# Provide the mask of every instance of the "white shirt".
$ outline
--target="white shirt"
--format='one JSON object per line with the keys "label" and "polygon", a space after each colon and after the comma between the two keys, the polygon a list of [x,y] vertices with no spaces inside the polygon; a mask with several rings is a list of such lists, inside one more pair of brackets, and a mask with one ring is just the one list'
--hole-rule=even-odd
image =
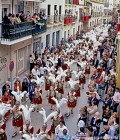
{"label": "white shirt", "polygon": [[119,92],[115,92],[113,98],[114,101],[118,103],[120,103],[120,93]]}
{"label": "white shirt", "polygon": [[67,130],[67,134],[68,132],[69,134],[68,129],[64,124],[61,128],[60,125],[58,125],[55,129],[55,134],[59,136],[57,137],[62,137],[63,135],[63,130],[66,129]]}
{"label": "white shirt", "polygon": [[80,128],[85,126],[85,122],[82,120],[81,119],[78,123],[78,127]]}
{"label": "white shirt", "polygon": [[102,78],[105,78],[105,71],[103,71],[101,75]]}
{"label": "white shirt", "polygon": [[44,76],[44,68],[42,67],[40,67],[40,74],[43,74]]}
{"label": "white shirt", "polygon": [[36,71],[33,67],[32,72],[32,73],[34,76],[37,75],[37,69]]}
{"label": "white shirt", "polygon": [[40,71],[37,69],[36,71],[33,67],[32,72],[32,73],[34,76],[39,75],[40,75]]}
{"label": "white shirt", "polygon": [[39,134],[37,134],[37,136],[39,139],[40,140],[41,140],[47,136],[48,132],[48,130],[44,131],[41,130]]}

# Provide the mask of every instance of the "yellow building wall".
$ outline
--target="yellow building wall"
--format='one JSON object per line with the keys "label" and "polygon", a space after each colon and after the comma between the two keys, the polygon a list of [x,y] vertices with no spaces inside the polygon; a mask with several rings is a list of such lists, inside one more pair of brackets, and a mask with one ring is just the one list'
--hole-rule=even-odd
{"label": "yellow building wall", "polygon": [[119,87],[120,89],[120,31],[118,34],[118,40],[117,53],[117,70],[116,68],[117,72],[117,87]]}

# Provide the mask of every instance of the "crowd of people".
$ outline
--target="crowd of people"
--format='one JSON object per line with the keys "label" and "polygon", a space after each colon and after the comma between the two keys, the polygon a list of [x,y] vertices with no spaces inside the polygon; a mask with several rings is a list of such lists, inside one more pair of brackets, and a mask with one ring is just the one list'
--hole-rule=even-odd
{"label": "crowd of people", "polygon": [[22,10],[21,13],[15,15],[10,13],[9,14],[4,16],[3,21],[4,24],[9,24],[14,25],[18,23],[24,22],[28,22],[33,21],[36,23],[38,20],[42,19],[46,19],[46,15],[42,12],[40,12],[40,14],[35,13],[31,16],[30,12],[29,11],[25,14]]}
{"label": "crowd of people", "polygon": [[[29,27],[29,23],[31,26],[36,25],[37,25],[38,30],[39,28],[42,24],[40,24],[41,20],[45,20],[45,22],[47,18],[45,14],[43,13],[45,12],[40,12],[40,14],[35,13],[31,16],[30,12],[28,11],[26,15],[22,10],[20,14],[13,15],[15,14],[8,13],[10,14],[4,16],[3,18],[2,27],[2,36],[6,38],[12,37],[11,36],[16,33],[14,29],[16,28],[20,29],[18,28],[24,29],[24,26],[22,26],[26,24],[24,23],[27,23]],[[24,24],[22,24],[23,22]],[[12,35],[11,34],[12,31]]]}
{"label": "crowd of people", "polygon": [[[83,34],[81,39],[72,39],[64,45],[63,42],[59,48],[55,48],[51,51],[45,48],[44,54],[40,54],[36,52],[30,55],[30,73],[26,73],[26,74],[22,82],[18,76],[16,79],[13,89],[10,87],[10,83],[6,82],[2,89],[1,105],[0,118],[0,139],[8,140],[5,131],[6,126],[6,122],[12,114],[13,120],[12,124],[14,128],[13,137],[22,134],[21,139],[32,140],[32,138],[39,140],[45,139],[52,140],[68,140],[72,139],[77,140],[77,139],[82,140],[104,140],[116,140],[120,138],[118,137],[119,131],[119,123],[118,108],[120,101],[120,90],[116,84],[116,59],[117,55],[116,48],[117,50],[116,37],[116,31],[114,26],[103,24],[103,25],[96,27],[89,32]],[[80,99],[82,94],[86,94],[88,100],[85,106],[81,107],[78,116],[78,121],[76,125],[77,131],[75,136],[70,136],[69,130],[65,124],[65,118],[71,116],[74,112],[74,108],[80,106],[79,97]],[[34,126],[32,126],[32,119],[30,116],[31,112],[35,113],[35,111],[40,113],[43,117],[43,126],[36,132],[34,132]],[[50,105],[51,112],[46,118],[46,112],[43,105],[43,94],[47,100]],[[67,106],[68,110],[66,114],[62,114],[62,105]],[[30,99],[30,107],[24,105],[26,99]],[[82,89],[84,89],[86,84],[89,86],[85,93],[82,92]],[[49,120],[51,123],[50,129],[47,124]],[[73,64],[77,69],[73,69]]]}

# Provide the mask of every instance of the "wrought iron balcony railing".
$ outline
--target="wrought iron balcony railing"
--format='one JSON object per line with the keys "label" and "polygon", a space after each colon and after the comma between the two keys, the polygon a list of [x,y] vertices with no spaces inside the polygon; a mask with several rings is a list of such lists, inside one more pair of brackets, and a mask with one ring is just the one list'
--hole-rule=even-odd
{"label": "wrought iron balcony railing", "polygon": [[1,23],[1,37],[4,41],[4,39],[7,40],[11,41],[22,38],[27,36],[37,34],[35,33],[40,33],[44,31],[46,31],[47,27],[47,24],[45,19],[40,19],[42,20],[38,20],[37,23],[32,22],[34,21],[28,22],[23,22],[14,24],[16,25],[9,24]]}

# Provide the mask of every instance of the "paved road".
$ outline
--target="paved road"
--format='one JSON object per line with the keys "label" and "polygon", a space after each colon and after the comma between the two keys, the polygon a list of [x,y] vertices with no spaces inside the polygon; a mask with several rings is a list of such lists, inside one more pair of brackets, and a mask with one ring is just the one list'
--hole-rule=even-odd
{"label": "paved road", "polygon": [[[76,108],[74,110],[74,114],[72,115],[68,118],[67,118],[65,122],[66,122],[66,126],[67,126],[70,132],[71,136],[72,136],[76,133],[77,127],[76,128],[77,124],[76,126],[77,122],[77,118],[79,111],[79,109],[85,105],[86,105],[87,101],[86,93],[87,89],[87,85],[88,85],[88,84],[85,85],[85,89],[81,89],[81,96],[78,100]],[[38,114],[40,113],[34,112],[33,114],[33,111],[31,115],[32,121],[32,125],[33,125],[35,130],[33,131],[36,132],[40,127],[41,129],[41,127],[43,123],[42,115]],[[12,124],[12,118],[10,118],[7,122],[7,126],[6,130],[8,138],[8,140],[18,140],[22,137],[19,135],[14,138],[12,138],[13,129]],[[44,91],[44,87],[43,90],[43,105],[42,105],[45,109],[48,115],[51,111],[50,110],[50,107],[46,98],[46,93]],[[67,112],[67,107],[66,105],[61,108],[62,114],[68,113]],[[69,88],[66,89],[65,87],[65,93],[64,97],[66,97],[69,90]],[[75,63],[72,68],[72,70],[77,70]],[[49,120],[48,124],[48,128],[49,128],[51,123]],[[30,105],[29,101],[28,100],[27,104]],[[87,82],[88,83],[88,79]]]}

